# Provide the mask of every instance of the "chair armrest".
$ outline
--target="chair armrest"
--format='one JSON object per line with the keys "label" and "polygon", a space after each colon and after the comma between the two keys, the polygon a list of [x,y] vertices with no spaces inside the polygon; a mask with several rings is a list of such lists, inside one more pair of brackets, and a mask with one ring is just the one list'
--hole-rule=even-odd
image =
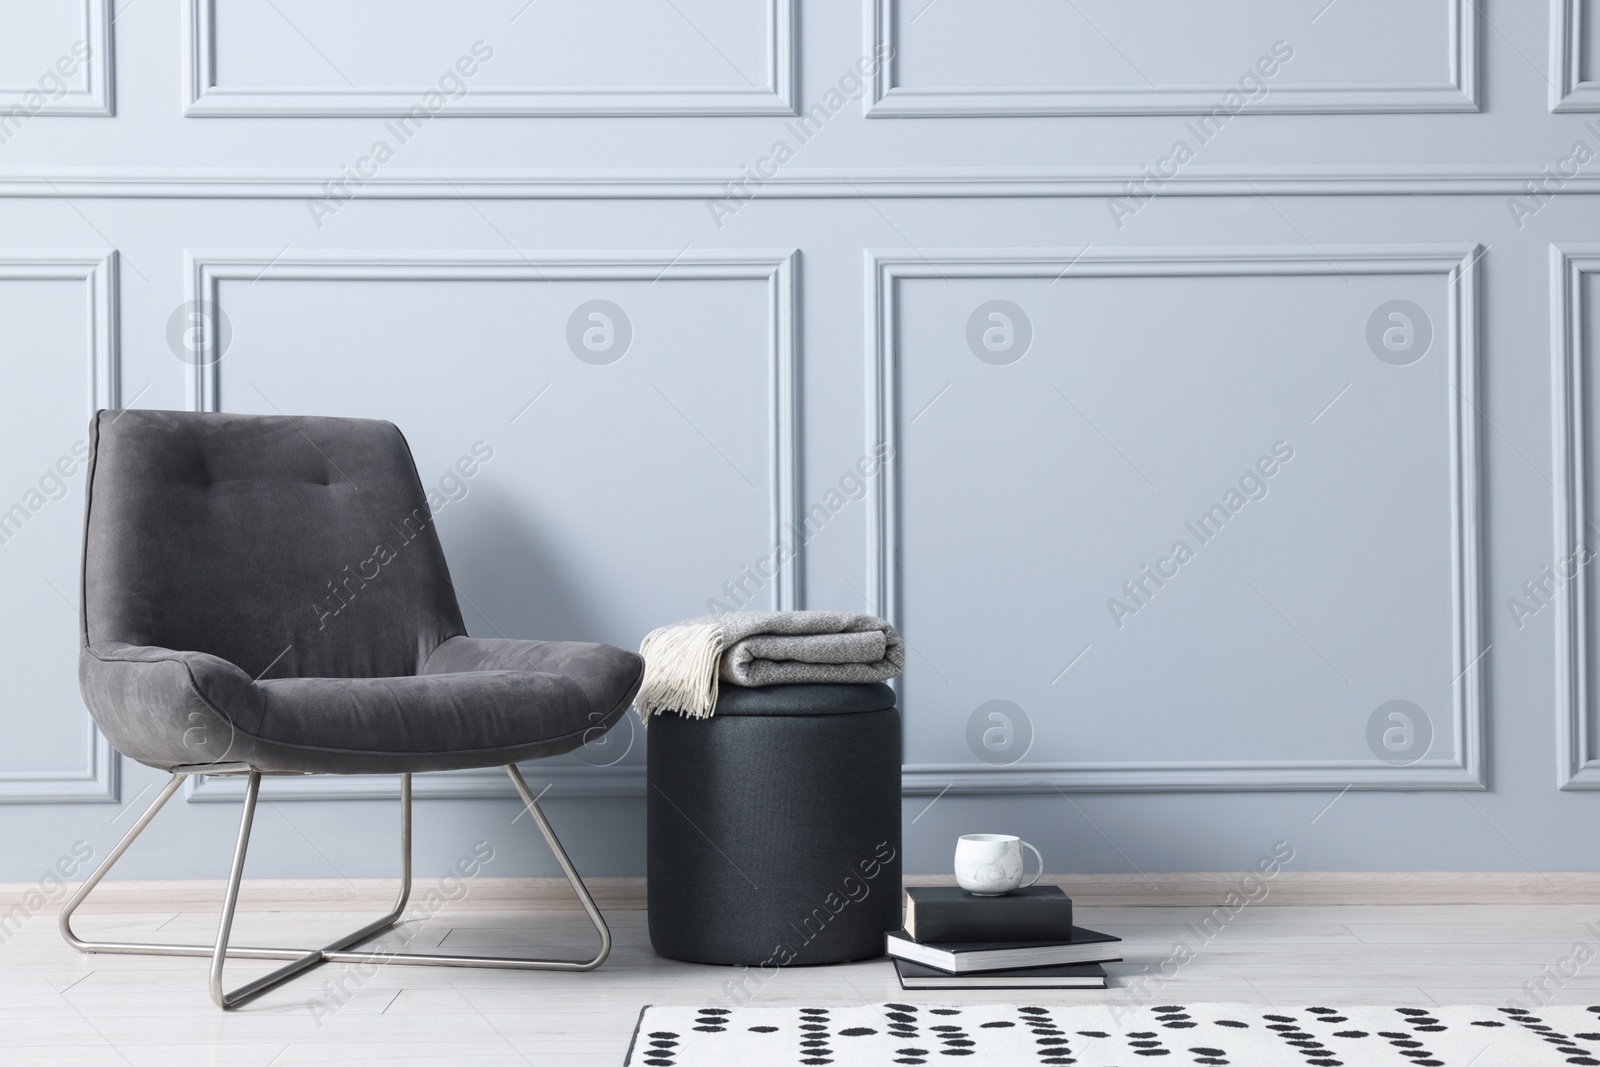
{"label": "chair armrest", "polygon": [[81,693],[99,728],[119,751],[143,763],[167,769],[180,765],[217,763],[247,758],[246,738],[259,728],[264,706],[262,694],[247,674],[228,661],[207,653],[107,642],[82,647],[79,671]]}

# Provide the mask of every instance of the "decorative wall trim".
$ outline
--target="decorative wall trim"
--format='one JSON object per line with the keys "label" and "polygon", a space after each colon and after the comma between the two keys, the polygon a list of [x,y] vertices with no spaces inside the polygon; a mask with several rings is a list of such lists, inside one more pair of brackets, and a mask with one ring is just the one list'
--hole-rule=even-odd
{"label": "decorative wall trim", "polygon": [[[1581,542],[1600,548],[1600,538],[1596,538],[1587,485],[1593,441],[1587,395],[1588,370],[1584,360],[1585,327],[1582,288],[1584,275],[1600,272],[1600,245],[1576,245],[1550,248],[1553,460],[1556,562],[1572,558]],[[1587,642],[1592,631],[1591,604],[1584,579],[1592,563],[1573,581],[1558,586],[1553,596],[1556,604],[1557,784],[1561,790],[1600,790],[1600,758],[1594,756],[1588,720],[1593,695],[1590,680],[1591,660]]]}
{"label": "decorative wall trim", "polygon": [[[44,101],[38,108],[28,107],[25,101],[33,92],[34,84],[0,87],[0,115],[20,106],[32,116],[95,116],[108,117],[114,115],[113,51],[111,39],[112,9],[114,0],[79,0],[81,33],[78,39],[88,45],[88,56],[81,66],[82,86],[70,88],[57,99]],[[50,73],[61,74],[48,68],[33,72],[34,81]]]}
{"label": "decorative wall trim", "polygon": [[[642,87],[560,88],[481,86],[436,113],[435,117],[670,116],[711,116],[794,115],[795,81],[794,0],[767,0],[766,83],[742,88],[695,87],[676,89]],[[183,0],[185,56],[185,116],[282,117],[393,117],[405,115],[429,91],[426,86],[396,89],[257,87],[223,88],[216,85],[215,0]]]}
{"label": "decorative wall trim", "polygon": [[[1161,186],[1160,196],[1261,196],[1526,195],[1528,182],[1546,181],[1549,176],[1533,165],[1439,165],[1429,164],[1318,166],[1267,164],[1250,167],[1197,166],[1190,166]],[[1134,168],[1110,166],[1064,168],[785,170],[755,191],[752,199],[968,198],[979,197],[1120,197],[1149,179]],[[361,185],[356,200],[403,200],[720,199],[729,195],[729,184],[747,180],[736,171],[676,171],[657,169],[588,172],[473,169],[456,171],[418,170],[380,173]],[[265,170],[246,173],[216,169],[78,168],[0,168],[0,197],[64,197],[227,199],[316,199],[328,196],[327,184],[342,177],[331,172]],[[1580,175],[1564,183],[1556,196],[1600,194],[1600,176]]]}
{"label": "decorative wall trim", "polygon": [[1559,113],[1600,111],[1600,82],[1582,80],[1584,0],[1551,0],[1550,87],[1550,111]]}
{"label": "decorative wall trim", "polygon": [[[800,607],[803,544],[793,537],[798,509],[799,430],[796,383],[798,250],[567,252],[541,252],[536,254],[381,251],[283,254],[273,251],[185,251],[186,299],[210,301],[218,307],[220,281],[528,280],[661,281],[754,280],[766,282],[768,305],[768,471],[772,494],[769,505],[770,542],[792,548],[773,582],[773,609],[788,610]],[[643,767],[594,768],[530,763],[529,780],[551,782],[554,795],[585,796],[643,795]],[[335,799],[398,796],[396,778],[355,778],[321,775],[273,782],[273,794],[288,799]],[[415,787],[417,797],[463,798],[515,795],[500,769],[418,776]],[[222,411],[220,366],[205,352],[196,366],[186,366],[188,407],[197,411]],[[191,800],[241,798],[243,785],[231,778],[190,782]]]}
{"label": "decorative wall trim", "polygon": [[868,608],[900,627],[899,425],[896,284],[900,278],[1018,278],[1119,277],[1443,274],[1449,281],[1446,357],[1449,369],[1452,601],[1453,723],[1458,755],[1452,759],[1426,759],[1402,769],[1374,760],[1336,760],[1023,763],[1008,767],[960,763],[905,766],[904,787],[907,794],[968,793],[1231,791],[1343,789],[1418,790],[1486,787],[1484,760],[1481,475],[1476,418],[1477,404],[1478,246],[1398,245],[1375,247],[1202,247],[1113,250],[1039,249],[868,250],[866,255],[868,451],[890,443],[896,448],[873,487],[868,518]]}
{"label": "decorative wall trim", "polygon": [[[84,426],[96,410],[120,406],[120,370],[118,336],[118,253],[111,251],[0,252],[0,280],[72,280],[85,282],[88,312],[86,333],[88,395]],[[67,770],[0,771],[0,803],[116,802],[120,794],[120,756],[97,730],[92,718],[84,711],[87,735],[85,765]]]}
{"label": "decorative wall trim", "polygon": [[[1230,85],[1175,87],[1141,86],[1112,87],[1050,86],[1027,89],[954,87],[908,88],[894,84],[900,51],[896,31],[898,0],[867,0],[865,52],[876,55],[893,43],[894,53],[871,80],[864,111],[868,117],[989,117],[1152,115],[1207,114],[1219,106],[1220,99],[1235,87]],[[1326,114],[1478,112],[1477,4],[1471,0],[1449,0],[1450,79],[1445,83],[1407,85],[1281,86],[1246,108],[1245,113]]]}
{"label": "decorative wall trim", "polygon": [[92,719],[85,713],[88,733],[85,766],[64,771],[0,771],[0,804],[33,804],[118,802],[120,795],[120,755],[98,731]]}
{"label": "decorative wall trim", "polygon": [[[225,280],[368,281],[670,281],[758,280],[767,283],[769,320],[768,353],[769,474],[773,492],[770,515],[773,544],[789,541],[798,511],[798,424],[795,359],[798,325],[796,315],[798,250],[681,251],[663,250],[603,252],[547,251],[536,253],[389,251],[300,252],[190,249],[185,252],[186,299],[209,301],[220,307],[218,283]],[[188,407],[196,411],[221,411],[220,365],[207,350],[195,364],[186,366]],[[798,605],[798,564],[791,560],[774,581],[775,610],[786,610]]]}

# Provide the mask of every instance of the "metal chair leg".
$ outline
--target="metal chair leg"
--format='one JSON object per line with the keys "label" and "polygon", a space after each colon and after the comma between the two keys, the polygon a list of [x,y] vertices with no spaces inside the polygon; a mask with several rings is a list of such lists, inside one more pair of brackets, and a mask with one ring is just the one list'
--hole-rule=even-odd
{"label": "metal chair leg", "polygon": [[[178,772],[102,863],[67,901],[58,919],[58,926],[65,940],[76,949],[88,953],[165,955],[213,957],[215,953],[215,945],[91,941],[78,936],[72,927],[72,921],[78,908],[169,800],[190,772]],[[407,775],[402,782],[402,883],[399,897],[391,912],[372,926],[391,925],[399,918],[409,897],[411,881],[409,800],[410,783]],[[236,959],[293,960],[307,954],[305,949],[283,949],[246,946],[228,946],[227,957]]]}
{"label": "metal chair leg", "polygon": [[188,775],[175,773],[156,798],[104,860],[89,876],[64,905],[58,919],[58,928],[68,944],[82,952],[160,953],[165,946],[110,942],[91,942],[79,938],[72,929],[71,921],[77,909],[153,819],[182,784]]}
{"label": "metal chair leg", "polygon": [[211,997],[217,1006],[225,1009],[235,1006],[270,984],[272,979],[278,976],[285,978],[322,962],[321,953],[314,951],[303,955],[295,962],[241,988],[233,994],[225,993],[222,983],[222,974],[237,903],[260,786],[260,774],[252,770],[248,775],[239,831],[221,911],[219,927],[214,947],[209,979]]}
{"label": "metal chair leg", "polygon": [[552,963],[549,969],[567,969],[585,971],[597,968],[608,958],[612,945],[609,929],[582,880],[538,805],[518,767],[514,764],[507,764],[506,769],[529,814],[533,818],[571,885],[600,939],[600,947],[595,957],[586,963],[566,964]]}
{"label": "metal chair leg", "polygon": [[229,954],[228,947],[260,785],[261,774],[251,771],[248,776],[240,829],[225,897],[210,969],[210,990],[213,1001],[223,1009],[236,1007],[301,973],[331,960],[331,954],[355,945],[393,926],[402,917],[411,889],[411,776],[401,775],[401,828],[402,884],[396,904],[385,916],[322,948],[306,951],[291,963],[247,983],[229,994],[222,987],[222,974],[225,960]]}
{"label": "metal chair leg", "polygon": [[[78,907],[172,796],[190,771],[178,772],[120,842],[64,906],[59,922],[64,939],[83,952],[209,957],[211,998],[223,1009],[231,1009],[320,964],[334,962],[500,968],[531,970],[589,971],[599,967],[608,957],[612,944],[608,926],[515,764],[505,767],[525,807],[551,849],[601,940],[596,956],[586,961],[420,954],[379,951],[350,951],[354,946],[395,925],[401,919],[411,891],[412,788],[410,775],[401,775],[401,887],[395,905],[385,916],[320,949],[268,948],[229,944],[262,775],[249,770],[244,807],[215,943],[207,945],[90,941],[77,937],[70,924]],[[227,993],[222,987],[223,962],[229,959],[290,960],[287,965]]]}

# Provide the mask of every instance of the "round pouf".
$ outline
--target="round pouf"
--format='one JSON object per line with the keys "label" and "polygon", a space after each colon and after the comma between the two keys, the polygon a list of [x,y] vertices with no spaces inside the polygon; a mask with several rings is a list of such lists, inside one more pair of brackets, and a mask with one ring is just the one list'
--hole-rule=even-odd
{"label": "round pouf", "polygon": [[851,961],[883,955],[885,932],[900,927],[901,838],[900,723],[893,690],[885,683],[858,685],[721,686],[714,716],[700,721],[669,713],[652,717],[649,728],[648,779],[648,920],[652,946],[663,956],[693,962],[766,967]]}

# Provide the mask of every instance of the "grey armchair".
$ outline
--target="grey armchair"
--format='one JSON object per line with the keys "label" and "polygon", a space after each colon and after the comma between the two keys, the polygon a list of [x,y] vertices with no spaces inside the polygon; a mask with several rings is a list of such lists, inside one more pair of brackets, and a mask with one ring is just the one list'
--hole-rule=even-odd
{"label": "grey armchair", "polygon": [[[211,956],[211,995],[219,1007],[232,1008],[321,962],[370,962],[587,971],[603,963],[611,941],[603,919],[516,766],[519,761],[567,753],[610,728],[625,713],[642,679],[641,657],[608,645],[468,637],[409,447],[396,427],[381,421],[127,410],[98,413],[92,422],[81,593],[80,690],[99,728],[123,755],[173,774],[163,791],[62,910],[60,931],[80,951]],[[364,952],[354,948],[401,920],[410,892],[411,773],[503,765],[601,937],[599,953],[587,962]],[[330,945],[313,949],[230,947],[229,937],[262,776],[305,773],[401,775],[401,890],[390,913]],[[244,807],[216,942],[208,946],[86,941],[72,931],[72,914],[187,778],[193,774],[245,776]],[[228,958],[286,960],[290,963],[229,993],[222,988],[223,965]]]}

